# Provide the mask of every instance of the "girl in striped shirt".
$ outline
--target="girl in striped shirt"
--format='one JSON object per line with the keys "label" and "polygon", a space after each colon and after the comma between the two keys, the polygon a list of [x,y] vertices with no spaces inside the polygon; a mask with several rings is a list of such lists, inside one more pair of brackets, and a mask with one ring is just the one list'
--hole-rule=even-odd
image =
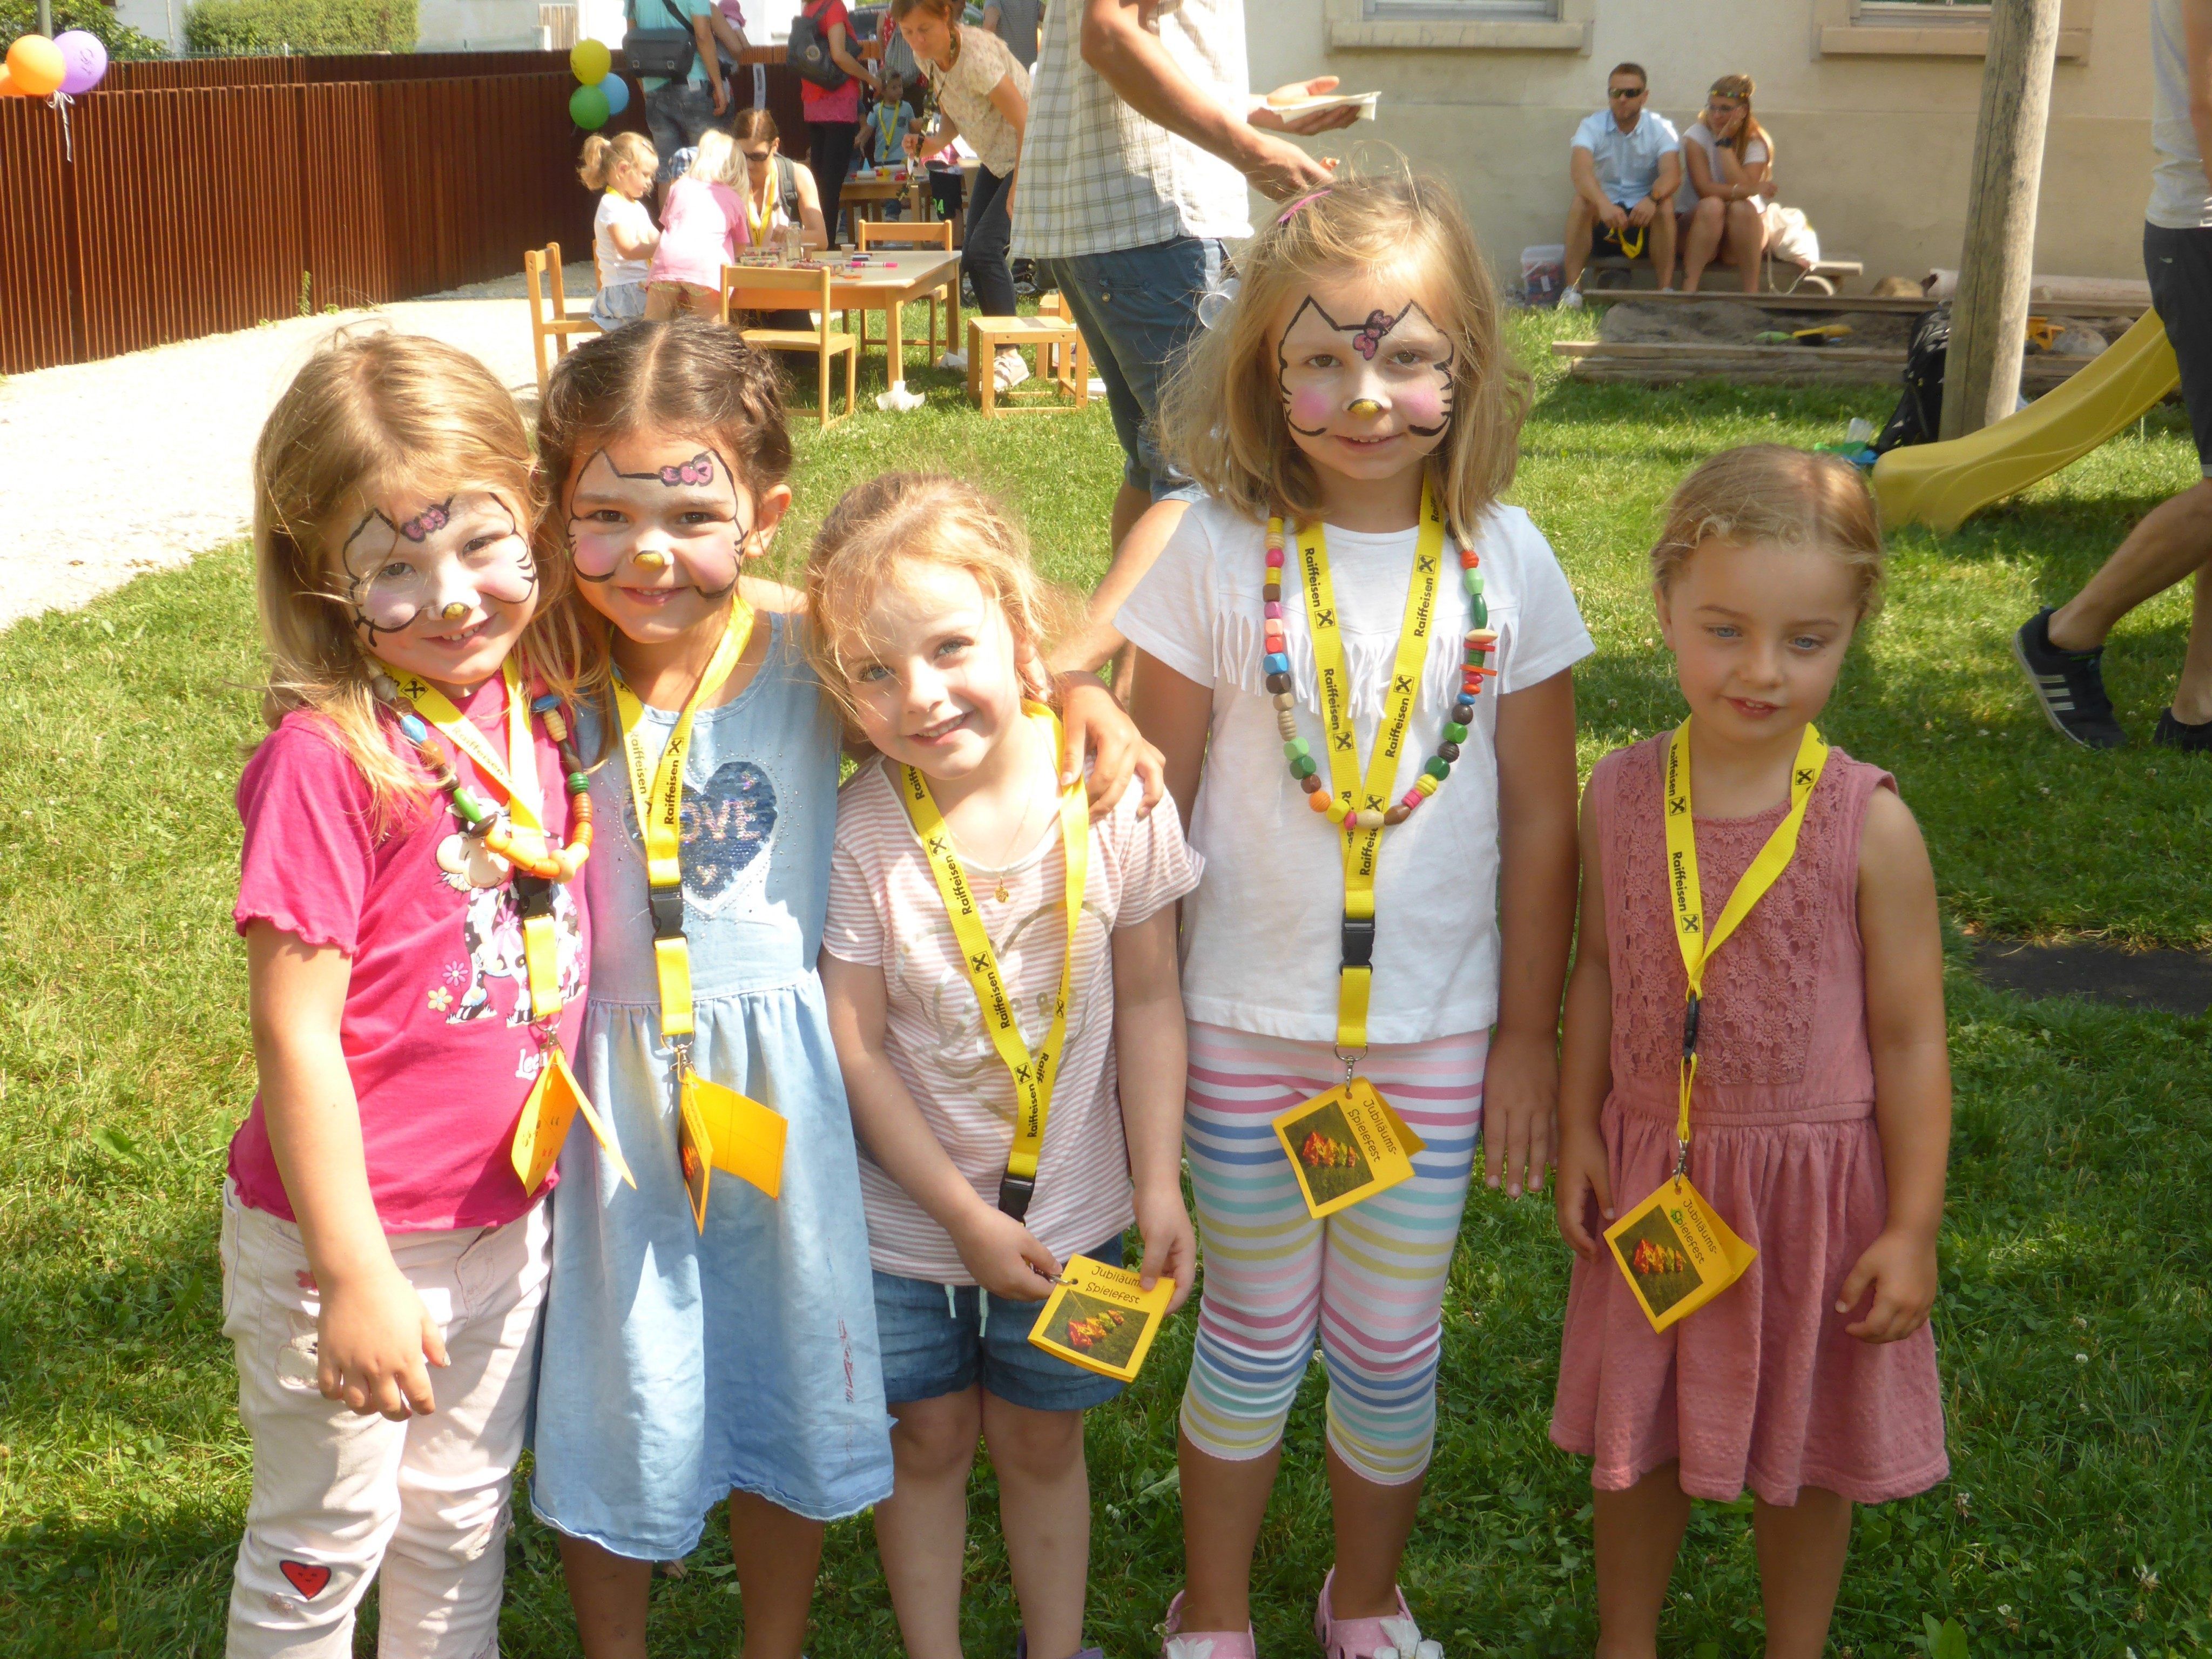
{"label": "girl in striped shirt", "polygon": [[[967,1481],[979,1437],[990,1449],[1029,1654],[1060,1659],[1082,1652],[1090,1514],[1081,1413],[1122,1388],[1028,1344],[1036,1309],[1072,1254],[1120,1263],[1122,1233],[1133,1219],[1143,1233],[1142,1281],[1174,1280],[1178,1305],[1191,1285],[1196,1245],[1178,1182],[1186,1060],[1176,946],[1176,901],[1198,883],[1175,811],[1146,813],[1133,791],[1091,823],[1079,781],[1063,792],[1044,645],[1046,598],[1019,532],[972,487],[951,477],[892,474],[849,491],[823,526],[808,565],[807,595],[819,676],[876,751],[841,791],[821,970],[856,1128],[894,1455],[895,1492],[875,1510],[878,1536],[895,1610],[912,1659],[957,1659]],[[1017,1133],[1025,1097],[1017,1068],[1047,1070],[1040,1138]],[[1012,1033],[987,1030],[986,1003],[1010,1011]]]}

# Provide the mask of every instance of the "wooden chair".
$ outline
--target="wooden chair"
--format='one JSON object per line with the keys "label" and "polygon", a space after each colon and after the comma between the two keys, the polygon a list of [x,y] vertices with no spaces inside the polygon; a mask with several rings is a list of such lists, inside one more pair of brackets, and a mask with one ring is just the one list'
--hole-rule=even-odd
{"label": "wooden chair", "polygon": [[856,407],[856,380],[859,340],[850,332],[831,329],[831,271],[826,267],[811,275],[778,267],[723,266],[720,310],[723,322],[731,322],[733,312],[793,310],[815,312],[817,320],[812,330],[747,327],[740,330],[745,343],[763,350],[814,353],[818,365],[818,413],[823,430],[831,426],[830,363],[841,352],[846,356],[844,418],[850,418]]}
{"label": "wooden chair", "polygon": [[[952,227],[949,221],[904,222],[860,220],[856,222],[857,248],[863,252],[877,246],[927,247],[952,252]],[[927,297],[930,326],[925,341],[928,348],[927,361],[933,363],[938,354],[939,296],[934,290]],[[863,351],[887,342],[870,336],[867,326],[867,312],[860,313],[860,343]],[[953,349],[949,316],[943,330],[944,350]],[[846,313],[846,326],[850,330],[852,313]]]}
{"label": "wooden chair", "polygon": [[[1056,343],[1040,347],[1046,376],[1066,391],[1073,393],[1074,355]],[[1036,316],[1041,319],[1073,324],[1073,319],[1061,294],[1056,290],[1048,290],[1038,295],[1036,302]],[[1086,373],[1085,382],[1087,393],[1088,376]]]}
{"label": "wooden chair", "polygon": [[526,249],[523,259],[537,375],[541,398],[547,388],[552,367],[547,349],[549,340],[553,345],[552,357],[565,356],[568,335],[595,335],[602,331],[586,312],[569,313],[566,306],[561,246],[556,242],[550,242],[543,248]]}
{"label": "wooden chair", "polygon": [[[1060,412],[1088,407],[1089,365],[1081,335],[1072,322],[1049,317],[969,317],[968,327],[968,389],[978,409],[988,417],[1020,412]],[[1042,401],[1027,397],[1024,392],[998,393],[994,368],[1000,347],[1035,348],[1039,360],[1035,382],[1047,395]],[[1054,368],[1047,353],[1057,350],[1065,368]],[[1059,401],[1062,392],[1073,393],[1073,402]]]}

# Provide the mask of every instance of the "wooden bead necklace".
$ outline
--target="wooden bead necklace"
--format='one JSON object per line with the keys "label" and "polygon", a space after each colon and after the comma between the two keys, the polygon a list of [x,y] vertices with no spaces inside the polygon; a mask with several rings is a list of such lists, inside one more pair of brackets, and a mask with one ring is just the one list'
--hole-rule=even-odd
{"label": "wooden bead necklace", "polygon": [[388,676],[379,673],[370,684],[378,701],[394,713],[400,731],[449,803],[464,834],[481,837],[487,849],[526,875],[544,880],[571,881],[588,858],[592,841],[592,814],[586,771],[574,748],[562,698],[547,692],[534,698],[530,707],[557,747],[566,779],[570,840],[562,849],[538,851],[518,844],[514,828],[507,813],[486,803],[459,777],[449,754],[416,708]]}
{"label": "wooden bead necklace", "polygon": [[1284,623],[1283,595],[1284,539],[1281,520],[1270,520],[1266,545],[1267,567],[1263,596],[1266,688],[1272,696],[1290,772],[1305,793],[1310,808],[1352,831],[1399,824],[1442,786],[1471,730],[1483,678],[1498,673],[1485,659],[1496,648],[1498,635],[1489,627],[1479,555],[1469,546],[1458,548],[1463,586],[1469,599],[1469,626],[1464,635],[1461,687],[1435,753],[1400,800],[1381,813],[1353,809],[1335,797],[1322,777],[1309,741],[1298,735]]}

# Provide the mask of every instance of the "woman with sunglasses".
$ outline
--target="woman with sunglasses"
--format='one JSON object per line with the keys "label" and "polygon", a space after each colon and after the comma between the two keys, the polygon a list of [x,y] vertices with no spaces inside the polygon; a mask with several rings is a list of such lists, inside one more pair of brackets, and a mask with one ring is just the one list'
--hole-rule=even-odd
{"label": "woman with sunglasses", "polygon": [[1752,111],[1753,81],[1748,75],[1729,74],[1713,82],[1705,110],[1682,133],[1681,157],[1686,171],[1685,187],[1676,197],[1685,291],[1696,292],[1705,268],[1718,258],[1737,268],[1744,293],[1758,291],[1766,239],[1765,221],[1765,197],[1771,186],[1773,144]]}

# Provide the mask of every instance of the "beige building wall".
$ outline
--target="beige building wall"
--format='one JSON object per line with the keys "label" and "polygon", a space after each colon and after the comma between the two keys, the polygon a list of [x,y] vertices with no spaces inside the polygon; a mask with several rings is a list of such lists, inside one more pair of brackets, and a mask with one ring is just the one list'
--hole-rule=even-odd
{"label": "beige building wall", "polygon": [[[1626,58],[1646,65],[1655,107],[1680,128],[1702,107],[1705,87],[1721,73],[1749,72],[1756,81],[1755,110],[1776,140],[1778,198],[1807,211],[1828,255],[1863,259],[1868,280],[1959,264],[1983,59],[1972,9],[1837,0],[1552,0],[1557,21],[1465,21],[1483,14],[1447,0],[1417,7],[1371,0],[1256,0],[1246,8],[1253,85],[1261,91],[1305,74],[1336,73],[1346,91],[1381,90],[1379,119],[1314,143],[1324,153],[1345,154],[1341,140],[1381,139],[1457,182],[1497,268],[1516,276],[1521,246],[1561,240],[1569,195],[1567,153],[1575,125],[1602,104],[1610,66]],[[2147,0],[2066,0],[2039,214],[2037,272],[2141,278],[2141,230],[2154,156],[2149,137],[2151,87]]]}

